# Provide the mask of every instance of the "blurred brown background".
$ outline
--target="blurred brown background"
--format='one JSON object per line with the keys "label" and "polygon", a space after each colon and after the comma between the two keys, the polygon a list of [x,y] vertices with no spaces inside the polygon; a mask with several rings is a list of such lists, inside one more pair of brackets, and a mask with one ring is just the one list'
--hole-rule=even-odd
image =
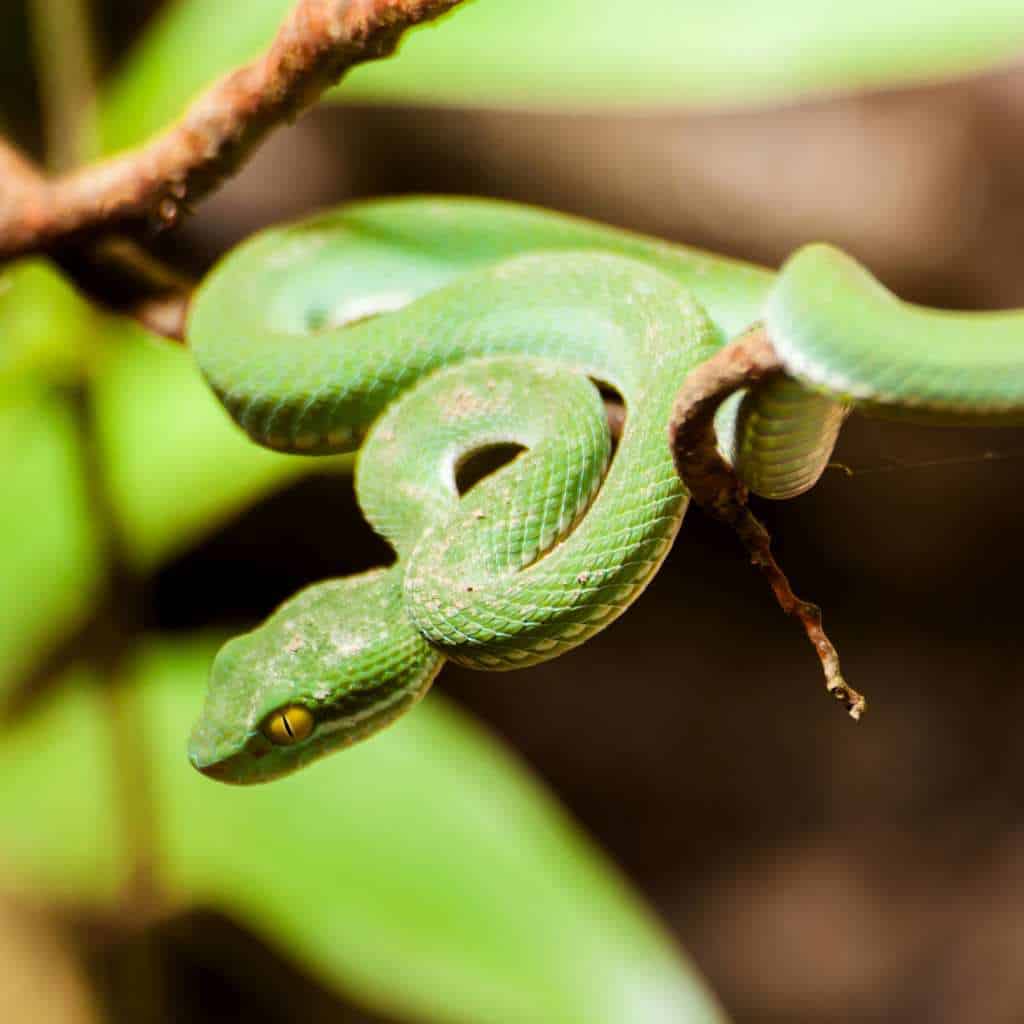
{"label": "blurred brown background", "polygon": [[[1017,498],[1024,480],[1024,430],[930,430],[853,418],[836,454],[854,473],[830,470],[813,493],[783,506],[760,505],[797,592],[821,603],[850,680],[870,698],[869,714],[855,727],[824,694],[814,656],[728,535],[691,510],[673,553],[646,595],[618,624],[572,655],[526,672],[491,677],[448,667],[438,684],[486,721],[525,757],[642,891],[707,976],[738,1024],[1013,1024],[1024,1016],[1024,757],[1017,737],[1021,712],[1018,589],[1024,567]],[[773,265],[806,240],[827,239],[854,253],[904,296],[942,306],[984,308],[1024,305],[1024,67],[951,83],[767,109],[605,117],[364,108],[321,109],[274,137],[249,167],[160,248],[197,271],[253,229],[352,197],[418,192],[470,193],[534,202]],[[327,478],[309,480],[257,508],[160,574],[149,597],[150,622],[166,630],[254,622],[304,582],[371,564],[383,554],[360,521],[351,493]],[[338,1019],[336,1006],[228,924],[190,919],[171,923],[143,941],[157,943],[167,976],[187,991],[222,992],[224,1011],[253,1021],[294,1019],[295,1006],[267,993],[300,992],[304,1019]],[[111,58],[141,22],[142,7],[109,4],[106,45]],[[240,968],[231,978],[204,968],[203,946],[215,939],[238,944]],[[88,962],[100,980],[124,968],[117,940],[94,943]],[[34,142],[31,104],[12,116],[25,142]],[[180,996],[172,1019],[199,1020],[199,1003]]]}

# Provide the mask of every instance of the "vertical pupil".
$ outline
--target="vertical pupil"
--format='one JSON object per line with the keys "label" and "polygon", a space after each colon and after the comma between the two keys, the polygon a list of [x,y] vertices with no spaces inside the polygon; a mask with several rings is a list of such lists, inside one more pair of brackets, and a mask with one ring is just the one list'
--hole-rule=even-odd
{"label": "vertical pupil", "polygon": [[285,731],[290,739],[295,739],[295,734],[287,713],[282,714],[282,723]]}

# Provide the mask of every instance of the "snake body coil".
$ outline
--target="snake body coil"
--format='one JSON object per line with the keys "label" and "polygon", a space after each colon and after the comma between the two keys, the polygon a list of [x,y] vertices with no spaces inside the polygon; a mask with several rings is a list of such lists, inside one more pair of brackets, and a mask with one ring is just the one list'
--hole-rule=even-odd
{"label": "snake body coil", "polygon": [[[721,444],[753,489],[776,497],[801,492],[820,475],[850,400],[907,405],[908,390],[864,383],[861,304],[877,302],[899,322],[912,314],[834,250],[799,255],[780,275],[574,219],[501,203],[419,199],[358,205],[257,236],[230,255],[205,281],[193,306],[188,337],[202,372],[233,418],[258,444],[308,454],[359,449],[356,495],[371,525],[393,545],[397,557],[392,567],[314,585],[289,600],[255,631],[230,641],[217,657],[206,704],[189,749],[196,767],[227,782],[271,779],[381,728],[422,696],[446,658],[483,669],[516,668],[559,655],[605,627],[639,595],[670,547],[687,504],[665,437],[673,400],[684,377],[734,335],[762,317],[787,350],[795,372],[729,404],[719,415]],[[455,475],[464,459],[494,445],[516,445],[523,452],[460,498]],[[613,458],[598,385],[616,391],[625,405],[625,426]],[[999,391],[985,409],[1008,419],[1024,404],[1019,375],[1015,388]],[[823,310],[812,300],[830,274],[837,279]],[[935,415],[951,411],[941,394],[923,403]],[[987,401],[979,382],[959,412]],[[1021,349],[1020,319],[1004,331]],[[1014,342],[999,350],[1011,360]]]}

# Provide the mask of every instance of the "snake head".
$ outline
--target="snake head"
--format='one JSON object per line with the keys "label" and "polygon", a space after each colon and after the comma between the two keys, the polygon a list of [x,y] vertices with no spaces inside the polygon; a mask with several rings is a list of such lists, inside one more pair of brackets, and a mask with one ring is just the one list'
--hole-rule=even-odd
{"label": "snake head", "polygon": [[402,610],[401,568],[395,567],[344,579],[326,581],[302,591],[279,608],[262,626],[225,644],[215,659],[205,706],[190,738],[189,755],[194,767],[210,777],[233,784],[267,781],[291,772],[325,754],[358,741],[383,727],[416,702],[427,690],[444,658],[423,639]]}

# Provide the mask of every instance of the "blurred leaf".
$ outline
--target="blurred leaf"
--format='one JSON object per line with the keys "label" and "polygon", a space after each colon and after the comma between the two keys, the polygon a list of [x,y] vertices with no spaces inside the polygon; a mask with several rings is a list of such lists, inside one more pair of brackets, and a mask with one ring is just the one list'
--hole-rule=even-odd
{"label": "blurred leaf", "polygon": [[858,3],[823,3],[819,0],[646,0],[636,8],[616,0],[477,0],[445,22],[442,30],[410,36],[399,61],[360,68],[333,94],[336,98],[430,102],[451,104],[627,107],[633,106],[746,102],[757,104],[810,92],[885,85],[971,70],[1014,55],[1024,43],[1024,23],[1019,0],[976,0],[972,4],[937,3],[932,0],[862,0]]}
{"label": "blurred leaf", "polygon": [[69,383],[82,377],[91,346],[95,317],[90,307],[51,265],[39,259],[10,265],[0,272],[0,385],[5,391],[15,381],[30,377],[38,381],[57,384]]}
{"label": "blurred leaf", "polygon": [[15,398],[9,391],[0,407],[0,468],[5,484],[4,502],[0,503],[0,535],[5,538],[4,558],[0,560],[0,680],[5,688],[62,634],[82,620],[96,592],[101,574],[84,486],[78,442],[69,409],[57,396],[28,389]]}
{"label": "blurred leaf", "polygon": [[[357,68],[334,94],[338,99],[508,106],[633,106],[774,101],[808,92],[884,85],[970,71],[1013,56],[1024,44],[1024,25],[1019,0],[977,0],[970,4],[937,4],[930,0],[864,0],[856,4],[824,4],[817,0],[733,0],[719,3],[648,0],[639,9],[615,0],[474,0],[434,25],[410,34],[397,58]],[[194,94],[215,78],[262,51],[290,5],[290,0],[178,0],[156,21],[107,90],[102,107],[104,149],[109,151],[135,144],[174,119]]]}
{"label": "blurred leaf", "polygon": [[100,134],[104,151],[113,151],[136,144],[176,118],[194,94],[221,75],[259,54],[268,44],[292,2],[285,0],[179,0],[171,3],[156,18],[104,94],[99,105]]}
{"label": "blurred leaf", "polygon": [[0,567],[0,695],[5,691],[66,633],[83,621],[100,587],[101,571],[82,473],[81,455],[75,426],[68,405],[54,393],[24,385],[18,390],[8,382],[0,410],[0,472],[4,481],[4,499],[0,504],[0,535],[5,541]]}
{"label": "blurred leaf", "polygon": [[64,679],[59,698],[48,702],[21,726],[6,729],[0,756],[0,878],[6,887],[24,893],[26,886],[53,900],[109,905],[126,878],[121,829],[113,794],[114,771],[102,693],[91,677],[81,670]]}
{"label": "blurred leaf", "polygon": [[0,506],[0,535],[6,543],[0,565],[0,696],[62,636],[83,621],[100,585],[101,571],[83,476],[81,453],[74,421],[60,388],[82,378],[96,320],[91,309],[55,271],[42,262],[23,262],[0,272],[0,473],[4,482],[4,499]]}
{"label": "blurred leaf", "polygon": [[[554,1024],[697,1024],[723,1020],[676,950],[612,870],[514,759],[435,695],[392,729],[370,742],[268,786],[238,789],[212,782],[195,773],[184,757],[184,739],[197,711],[214,647],[201,644],[154,647],[141,659],[137,725],[150,742],[165,878],[174,893],[229,911],[331,982],[373,1005],[421,1020],[455,1022],[545,1021]],[[47,893],[79,886],[89,896],[104,887],[92,878],[98,835],[109,844],[116,815],[95,796],[106,791],[107,765],[92,741],[102,709],[97,690],[82,689],[31,723],[0,749],[0,852],[17,882]],[[77,833],[86,818],[92,819],[92,836]]]}
{"label": "blurred leaf", "polygon": [[88,615],[101,587],[103,566],[89,507],[78,427],[61,389],[92,375],[105,470],[131,554],[143,569],[173,554],[268,491],[313,469],[350,468],[351,459],[304,459],[273,454],[250,443],[230,422],[201,380],[186,349],[153,340],[131,322],[96,314],[53,269],[40,261],[17,265],[0,275],[0,465],[5,485],[4,503],[0,504],[0,535],[7,540],[0,566],[0,695]]}
{"label": "blurred leaf", "polygon": [[152,339],[130,321],[109,320],[105,365],[97,376],[94,393],[109,483],[131,554],[142,568],[150,568],[222,523],[267,492],[312,470],[349,469],[352,458],[307,458],[277,454],[254,445],[231,422],[201,378],[186,348]]}

